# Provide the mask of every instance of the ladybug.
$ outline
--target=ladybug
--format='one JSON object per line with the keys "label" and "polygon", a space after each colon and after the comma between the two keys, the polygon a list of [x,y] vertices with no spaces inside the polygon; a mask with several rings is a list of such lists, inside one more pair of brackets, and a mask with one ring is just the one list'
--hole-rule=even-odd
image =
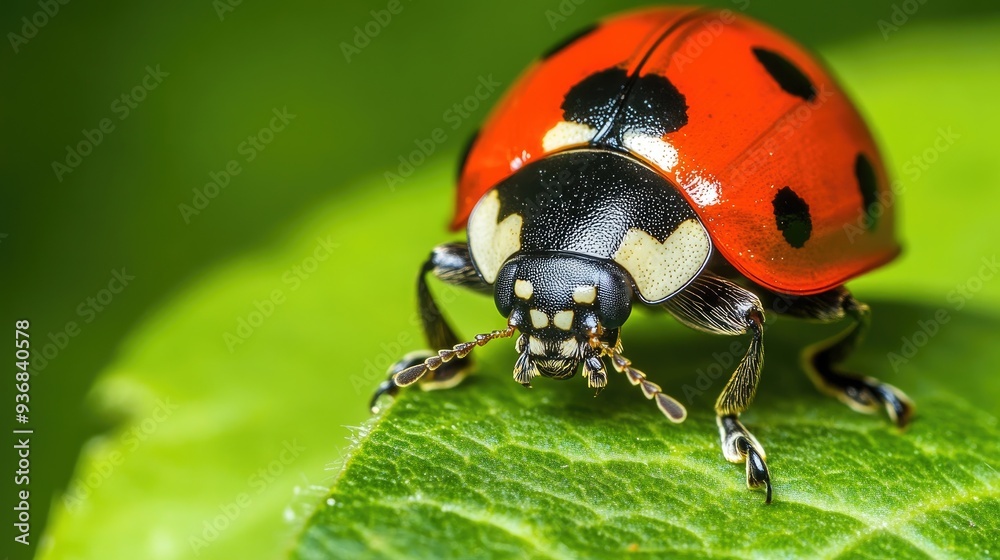
{"label": "ladybug", "polygon": [[[627,13],[596,24],[547,53],[525,73],[498,104],[472,142],[461,164],[453,229],[466,228],[468,243],[447,243],[434,249],[420,271],[416,294],[429,346],[443,350],[408,354],[391,368],[372,401],[419,381],[426,390],[458,384],[471,367],[470,351],[495,339],[517,337],[513,380],[527,387],[538,376],[568,380],[580,370],[589,387],[599,392],[608,382],[607,364],[624,375],[674,423],[685,420],[686,409],[622,355],[622,328],[635,304],[660,307],[688,327],[713,334],[750,336],[749,347],[715,404],[723,457],[745,466],[748,488],[763,488],[770,504],[772,489],[763,446],[739,420],[754,398],[762,369],[765,313],[826,322],[849,319],[852,323],[841,335],[806,349],[803,363],[817,387],[858,411],[872,413],[883,407],[900,428],[910,421],[914,405],[899,389],[873,378],[849,373],[839,367],[868,330],[871,310],[844,287],[845,282],[897,257],[893,210],[880,204],[889,187],[885,168],[865,122],[826,68],[792,40],[759,23],[726,10],[671,7]],[[507,326],[462,342],[446,321],[427,286],[428,275],[493,296]]]}

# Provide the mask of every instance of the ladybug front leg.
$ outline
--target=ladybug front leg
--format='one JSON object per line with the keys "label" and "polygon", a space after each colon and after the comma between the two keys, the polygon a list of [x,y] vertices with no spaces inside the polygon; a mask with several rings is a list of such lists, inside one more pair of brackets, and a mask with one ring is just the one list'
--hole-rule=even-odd
{"label": "ladybug front leg", "polygon": [[741,335],[750,332],[751,338],[749,348],[717,400],[715,405],[723,455],[729,462],[745,464],[747,485],[751,488],[764,487],[767,503],[771,503],[772,489],[763,447],[739,420],[739,415],[748,408],[755,395],[763,362],[763,337],[764,313],[760,300],[755,294],[726,279],[706,271],[682,291],[663,304],[674,317],[689,327],[714,334]]}
{"label": "ladybug front leg", "polygon": [[[427,274],[432,274],[437,278],[450,285],[466,287],[484,293],[491,293],[492,287],[479,276],[473,265],[467,243],[457,242],[437,246],[422,267],[417,280],[417,298],[423,330],[430,349],[449,349],[461,342],[442,314],[427,283]],[[466,355],[448,361],[422,375],[420,379],[421,387],[427,390],[450,388],[461,382],[472,366],[472,358]],[[396,380],[396,374],[420,364],[439,354],[432,350],[410,352],[389,368],[388,378],[380,384],[371,400],[372,411],[377,412],[377,401],[383,394],[396,395],[400,387]]]}
{"label": "ladybug front leg", "polygon": [[908,397],[897,388],[872,377],[856,375],[842,371],[838,367],[859,345],[870,325],[870,307],[858,301],[843,286],[812,296],[789,296],[769,293],[769,307],[780,314],[831,323],[849,317],[855,323],[837,337],[811,346],[804,351],[803,359],[804,367],[816,386],[823,392],[836,397],[855,410],[866,413],[873,413],[883,406],[893,422],[901,428],[906,426],[911,419],[914,406]]}

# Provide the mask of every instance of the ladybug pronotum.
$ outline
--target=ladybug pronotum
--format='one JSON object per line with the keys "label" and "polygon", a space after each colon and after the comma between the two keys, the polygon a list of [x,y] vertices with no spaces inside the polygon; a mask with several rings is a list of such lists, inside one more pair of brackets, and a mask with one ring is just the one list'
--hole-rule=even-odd
{"label": "ladybug pronotum", "polygon": [[[817,386],[857,410],[872,413],[882,405],[896,424],[906,426],[914,407],[901,391],[876,379],[843,372],[838,366],[858,344],[869,324],[870,310],[843,286],[847,280],[890,261],[898,254],[892,208],[880,204],[889,184],[873,138],[855,108],[824,67],[794,42],[761,24],[726,11],[664,7],[620,15],[585,30],[535,62],[504,97],[472,141],[461,166],[453,228],[466,227],[468,243],[447,243],[434,249],[418,276],[418,297],[424,330],[433,352],[412,353],[393,366],[372,401],[419,381],[424,388],[449,388],[459,383],[472,366],[470,351],[495,339],[517,337],[513,379],[527,387],[536,376],[567,380],[581,370],[589,386],[599,392],[608,383],[607,364],[623,374],[673,422],[683,422],[687,411],[622,355],[621,331],[634,305],[658,306],[691,328],[715,334],[751,336],[750,345],[715,404],[723,456],[745,466],[748,487],[763,487],[770,503],[772,490],[763,447],[738,418],[753,401],[762,366],[765,308],[790,317],[830,322],[848,318],[852,324],[843,334],[805,350],[806,369]],[[492,295],[507,326],[462,343],[443,317],[427,285],[427,276]]]}

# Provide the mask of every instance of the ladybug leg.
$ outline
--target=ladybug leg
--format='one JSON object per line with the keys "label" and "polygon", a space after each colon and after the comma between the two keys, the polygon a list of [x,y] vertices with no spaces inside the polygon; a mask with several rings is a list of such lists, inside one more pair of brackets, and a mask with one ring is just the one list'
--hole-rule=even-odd
{"label": "ladybug leg", "polygon": [[[480,278],[473,265],[467,244],[462,242],[437,245],[422,267],[417,280],[417,292],[420,315],[425,336],[430,348],[450,349],[461,342],[442,314],[428,286],[427,277],[429,273],[449,285],[465,287],[485,293],[490,293],[492,287]],[[421,387],[426,390],[450,388],[460,383],[472,366],[472,359],[466,355],[449,360],[432,370],[426,370],[420,379]],[[387,373],[389,377],[378,386],[371,400],[372,411],[377,412],[377,401],[383,395],[396,395],[400,389],[396,374],[419,365],[429,358],[437,356],[437,352],[425,350],[409,353],[390,367]]]}
{"label": "ladybug leg", "polygon": [[823,392],[835,397],[857,411],[867,413],[876,413],[880,407],[884,407],[893,422],[901,428],[906,426],[912,417],[914,407],[911,400],[899,389],[872,377],[862,376],[842,371],[838,367],[858,346],[869,328],[871,312],[869,306],[856,300],[846,288],[840,287],[814,296],[793,297],[774,294],[771,307],[780,313],[803,318],[831,322],[849,317],[854,323],[845,331],[829,340],[810,346],[803,353],[804,368],[817,387]]}
{"label": "ladybug leg", "polygon": [[715,405],[723,455],[729,462],[745,464],[748,488],[764,487],[767,503],[771,503],[772,491],[769,472],[765,460],[766,456],[762,446],[739,420],[739,415],[749,407],[755,395],[763,362],[764,311],[759,298],[753,293],[726,279],[707,271],[692,282],[689,286],[662,305],[680,322],[692,328],[713,334],[738,335],[750,332],[751,338],[749,348],[720,395]]}

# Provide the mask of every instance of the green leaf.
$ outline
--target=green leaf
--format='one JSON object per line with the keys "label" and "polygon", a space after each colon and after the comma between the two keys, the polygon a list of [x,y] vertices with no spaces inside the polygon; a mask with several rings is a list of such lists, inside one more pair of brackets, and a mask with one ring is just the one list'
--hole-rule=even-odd
{"label": "green leaf", "polygon": [[[448,392],[406,391],[390,408],[353,455],[322,510],[310,521],[295,558],[419,557],[616,557],[629,551],[645,557],[707,556],[744,557],[933,556],[984,557],[1000,553],[1000,432],[995,415],[979,410],[959,395],[967,395],[996,411],[997,390],[991,365],[1000,360],[1000,350],[985,351],[999,326],[996,320],[956,313],[929,344],[894,376],[884,349],[898,350],[898,334],[935,313],[932,308],[876,302],[877,333],[852,363],[909,390],[918,403],[918,417],[910,429],[900,434],[884,417],[860,416],[838,402],[817,393],[797,367],[797,349],[830,331],[783,321],[767,332],[767,368],[756,403],[743,418],[767,450],[775,488],[775,503],[765,507],[762,494],[745,489],[743,468],[723,461],[710,404],[725,381],[697,374],[712,371],[713,354],[731,362],[727,341],[664,327],[665,318],[647,317],[623,335],[628,348],[637,349],[635,363],[689,405],[690,417],[675,427],[622,376],[611,377],[609,389],[594,399],[581,378],[562,383],[543,380],[530,392],[509,380],[513,351],[494,352],[482,367],[485,373]],[[962,347],[979,349],[974,359],[953,361]],[[963,372],[955,386],[942,371]]]}

